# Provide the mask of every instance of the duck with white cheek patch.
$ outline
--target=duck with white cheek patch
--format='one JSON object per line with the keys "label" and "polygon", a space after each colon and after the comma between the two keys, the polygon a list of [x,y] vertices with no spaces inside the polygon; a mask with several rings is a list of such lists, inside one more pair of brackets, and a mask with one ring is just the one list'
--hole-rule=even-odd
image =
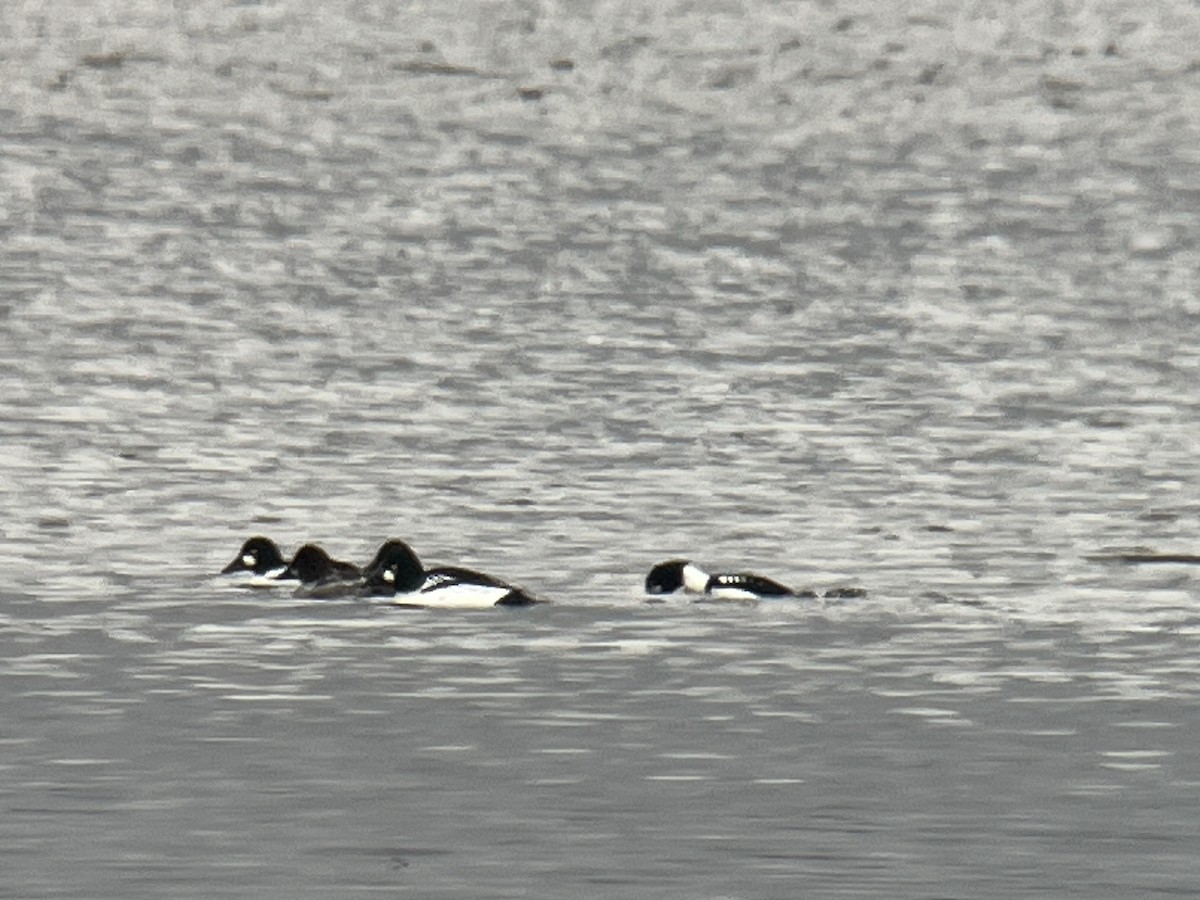
{"label": "duck with white cheek patch", "polygon": [[[674,594],[678,592],[712,599],[749,601],[771,599],[814,599],[819,596],[811,590],[798,591],[772,579],[758,574],[726,572],[710,574],[689,560],[677,559],[657,564],[650,571],[645,580],[645,592],[653,596]],[[858,597],[865,595],[865,591],[858,588],[834,588],[823,594],[826,599]]]}
{"label": "duck with white cheek patch", "polygon": [[288,568],[288,564],[275,542],[263,536],[255,536],[246,540],[233,560],[221,570],[220,575],[230,579],[239,585],[249,587],[277,587],[288,586],[295,587],[298,582],[295,577],[286,575]]}
{"label": "duck with white cheek patch", "polygon": [[374,558],[363,571],[363,583],[359,593],[366,596],[386,598],[396,605],[423,608],[481,609],[502,606],[524,606],[545,602],[523,589],[486,574],[455,566],[440,566],[426,570],[413,550],[403,541],[394,538],[382,545]]}

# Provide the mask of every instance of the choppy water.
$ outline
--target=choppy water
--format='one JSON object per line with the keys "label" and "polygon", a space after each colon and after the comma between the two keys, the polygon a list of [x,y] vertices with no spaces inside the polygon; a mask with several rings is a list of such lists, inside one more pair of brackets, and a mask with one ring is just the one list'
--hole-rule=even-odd
{"label": "choppy water", "polygon": [[[1131,897],[1192,895],[1200,882],[1197,570],[1186,566],[1125,566],[1093,558],[1124,548],[1196,553],[1200,365],[1197,237],[1200,14],[1193,5],[722,3],[371,4],[12,4],[0,24],[0,526],[0,897]],[[479,566],[557,601],[525,612],[434,614],[232,591],[208,578],[257,532],[364,562],[386,536],[406,537],[427,560]],[[756,570],[799,586],[864,585],[868,599],[824,604],[646,604],[637,589],[650,564],[674,556]]]}

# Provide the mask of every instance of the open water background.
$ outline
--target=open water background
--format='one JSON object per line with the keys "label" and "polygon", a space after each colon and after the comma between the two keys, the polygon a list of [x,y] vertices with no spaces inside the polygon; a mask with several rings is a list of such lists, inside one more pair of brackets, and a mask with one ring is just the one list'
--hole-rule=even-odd
{"label": "open water background", "polygon": [[[7,2],[0,33],[0,897],[21,898],[260,897],[939,898],[1195,896],[1200,890],[1200,617],[1194,568],[1121,566],[1093,558],[1120,548],[1199,549],[1200,8],[1186,2],[870,2],[176,3]],[[208,577],[258,532],[363,562],[387,536],[406,537],[428,561],[478,566],[554,599],[553,607],[482,614],[421,613],[231,590]],[[865,601],[752,605],[645,603],[637,588],[651,563],[682,554],[713,568],[748,568],[800,586],[864,585]]]}

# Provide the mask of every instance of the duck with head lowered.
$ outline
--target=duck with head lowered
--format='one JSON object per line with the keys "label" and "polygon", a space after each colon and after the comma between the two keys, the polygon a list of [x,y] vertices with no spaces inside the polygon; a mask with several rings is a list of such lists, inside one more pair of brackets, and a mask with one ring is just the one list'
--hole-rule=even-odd
{"label": "duck with head lowered", "polygon": [[[731,572],[710,574],[689,560],[675,559],[656,564],[645,578],[645,592],[651,595],[671,594],[681,591],[688,594],[723,600],[753,600],[794,598],[815,599],[818,595],[810,590],[797,591],[770,578],[753,573]],[[858,588],[834,588],[823,594],[827,599],[865,596],[865,591]]]}

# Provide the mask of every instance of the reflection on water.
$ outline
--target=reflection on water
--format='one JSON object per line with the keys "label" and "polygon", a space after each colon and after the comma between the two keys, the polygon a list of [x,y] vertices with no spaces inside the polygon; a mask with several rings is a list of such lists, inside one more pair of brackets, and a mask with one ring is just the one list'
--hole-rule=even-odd
{"label": "reflection on water", "polygon": [[[1017,5],[1011,11],[711,2],[631,11],[620,4],[328,10],[301,3],[83,8],[66,2],[20,11],[0,34],[0,339],[4,600],[0,607],[4,796],[0,892],[24,897],[311,896],[527,897],[531,892],[616,897],[1155,895],[1195,886],[1195,567],[1121,562],[1122,553],[1195,553],[1195,229],[1196,176],[1188,121],[1197,14],[1185,3],[1108,13]],[[548,609],[449,615],[231,589],[209,578],[252,532],[364,563],[386,536],[409,539],[424,559],[493,571],[557,601]],[[674,555],[759,571],[804,588],[863,584],[867,599],[793,604],[648,603],[637,590],[651,564]]]}

